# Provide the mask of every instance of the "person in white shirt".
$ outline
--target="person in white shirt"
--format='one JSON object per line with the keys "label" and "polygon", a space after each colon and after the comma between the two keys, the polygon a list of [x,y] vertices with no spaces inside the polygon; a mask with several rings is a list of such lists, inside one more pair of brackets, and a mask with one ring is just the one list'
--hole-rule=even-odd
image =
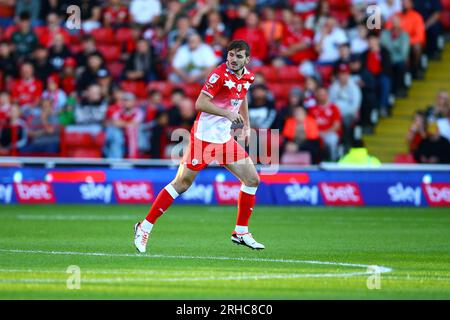
{"label": "person in white shirt", "polygon": [[402,5],[401,0],[378,0],[377,2],[381,12],[382,17],[384,21],[388,21],[393,15],[402,11]]}
{"label": "person in white shirt", "polygon": [[173,73],[170,73],[169,80],[176,83],[183,82],[188,83],[201,82],[205,80],[207,76],[214,68],[218,62],[218,59],[213,50],[210,46],[202,42],[201,38],[197,33],[189,35],[188,39],[188,43],[178,48],[172,61]]}
{"label": "person in white shirt", "polygon": [[339,108],[342,117],[343,131],[343,141],[346,147],[350,147],[353,136],[353,127],[359,115],[362,99],[362,95],[360,87],[358,86],[350,76],[350,67],[346,64],[341,64],[338,68],[338,75],[337,80],[334,81],[330,87],[329,92],[329,100]]}
{"label": "person in white shirt", "polygon": [[316,49],[319,53],[318,63],[323,64],[332,64],[336,62],[339,58],[339,46],[344,43],[348,43],[348,39],[346,34],[342,28],[338,27],[336,19],[330,16],[327,21],[324,25],[322,29],[317,33],[314,39],[314,42],[316,46]]}
{"label": "person in white shirt", "polygon": [[162,12],[162,8],[160,0],[131,0],[129,9],[133,22],[142,25],[148,24],[152,22],[156,16],[160,16]]}

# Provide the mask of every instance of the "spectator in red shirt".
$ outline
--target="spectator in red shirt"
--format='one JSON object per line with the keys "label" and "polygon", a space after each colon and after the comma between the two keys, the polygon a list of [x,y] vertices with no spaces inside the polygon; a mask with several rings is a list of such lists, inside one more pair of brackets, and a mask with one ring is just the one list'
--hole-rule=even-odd
{"label": "spectator in red shirt", "polygon": [[211,11],[207,16],[208,25],[205,31],[204,35],[205,43],[212,47],[217,57],[221,58],[225,48],[227,47],[228,41],[229,36],[227,28],[223,22],[219,11]]}
{"label": "spectator in red shirt", "polygon": [[233,40],[240,39],[246,41],[249,45],[251,49],[252,58],[250,63],[254,66],[263,64],[267,57],[268,51],[267,53],[268,43],[265,37],[264,32],[259,25],[259,18],[256,12],[252,11],[249,14],[246,20],[246,26],[241,28],[237,29],[233,35]]}
{"label": "spectator in red shirt", "polygon": [[116,28],[120,27],[124,25],[128,22],[129,18],[129,14],[127,6],[122,4],[121,0],[109,0],[103,11],[103,20],[104,27],[111,27]]}
{"label": "spectator in red shirt", "polygon": [[75,59],[71,57],[64,59],[64,64],[60,81],[61,81],[61,87],[65,93],[69,96],[76,92],[76,86],[75,69],[77,64]]}
{"label": "spectator in red shirt", "polygon": [[426,117],[425,112],[421,111],[416,111],[412,122],[410,127],[406,138],[410,153],[413,154],[418,148],[422,140],[426,139],[427,135],[427,121]]}
{"label": "spectator in red shirt", "polygon": [[309,109],[308,112],[317,122],[319,133],[322,143],[324,143],[326,147],[331,161],[338,161],[338,148],[341,132],[341,115],[337,106],[329,102],[327,89],[321,86],[316,93],[317,105],[314,107]]}
{"label": "spectator in red shirt", "polygon": [[0,92],[0,127],[2,127],[6,125],[9,120],[9,118],[12,106],[11,102],[11,98],[8,92],[4,91]]}
{"label": "spectator in red shirt", "polygon": [[376,34],[371,34],[369,37],[369,49],[364,53],[363,60],[367,69],[375,78],[377,85],[377,96],[379,97],[378,106],[378,110],[380,110],[380,115],[384,117],[388,116],[390,104],[389,101],[389,97],[392,91],[391,85],[392,69],[391,59],[389,51],[380,45],[380,40]]}
{"label": "spectator in red shirt", "polygon": [[57,35],[62,35],[63,39],[62,39],[64,44],[67,45],[70,43],[70,34],[65,28],[61,26],[61,21],[57,13],[53,12],[48,14],[46,21],[48,23],[43,27],[39,27],[41,31],[39,34],[39,40],[41,44],[49,48],[54,42],[54,37]]}
{"label": "spectator in red shirt", "polygon": [[316,56],[314,51],[313,40],[314,35],[312,31],[304,28],[303,21],[301,17],[296,15],[292,19],[291,24],[286,26],[286,31],[283,37],[280,52],[281,56],[285,57],[289,64],[300,64],[306,60],[313,60]]}
{"label": "spectator in red shirt", "polygon": [[34,77],[34,68],[32,64],[27,62],[22,65],[20,69],[20,73],[21,77],[13,83],[12,90],[12,95],[13,101],[17,103],[21,108],[28,107],[33,107],[38,105],[43,89],[42,82]]}

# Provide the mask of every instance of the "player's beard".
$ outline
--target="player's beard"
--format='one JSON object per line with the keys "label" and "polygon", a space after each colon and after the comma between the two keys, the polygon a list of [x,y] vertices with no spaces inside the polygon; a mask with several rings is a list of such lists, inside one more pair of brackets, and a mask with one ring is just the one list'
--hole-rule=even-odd
{"label": "player's beard", "polygon": [[242,74],[242,71],[244,67],[244,65],[240,66],[239,65],[237,62],[236,66],[234,66],[230,63],[229,62],[227,63],[229,68],[234,72],[238,74]]}

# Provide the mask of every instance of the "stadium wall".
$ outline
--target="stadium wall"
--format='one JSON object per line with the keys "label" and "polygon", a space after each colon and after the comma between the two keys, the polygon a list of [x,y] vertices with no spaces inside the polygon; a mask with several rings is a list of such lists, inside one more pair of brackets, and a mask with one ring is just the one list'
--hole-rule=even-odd
{"label": "stadium wall", "polygon": [[[417,207],[450,206],[450,170],[426,170],[419,167],[400,169],[386,167],[377,169],[362,169],[330,167],[323,166],[305,169],[283,169],[275,174],[262,174],[260,186],[257,193],[257,203],[267,205],[322,206],[400,206]],[[81,167],[47,168],[25,167],[0,167],[0,205],[17,204],[38,204],[42,203],[75,204],[150,204],[160,190],[175,176],[176,167],[122,168],[102,168],[91,166]],[[236,204],[241,183],[230,173],[224,169],[212,167],[200,172],[195,182],[188,191],[180,196],[175,203],[208,205],[221,204]]]}

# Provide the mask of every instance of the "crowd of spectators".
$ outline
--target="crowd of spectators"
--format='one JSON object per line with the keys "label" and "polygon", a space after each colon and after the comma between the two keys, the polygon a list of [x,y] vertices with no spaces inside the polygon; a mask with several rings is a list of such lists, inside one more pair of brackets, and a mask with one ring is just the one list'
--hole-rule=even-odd
{"label": "crowd of spectators", "polygon": [[426,108],[415,112],[410,128],[407,135],[407,140],[410,154],[417,163],[438,164],[450,164],[450,105],[449,92],[441,89],[437,94],[435,102]]}
{"label": "crowd of spectators", "polygon": [[[182,127],[189,129],[195,120],[194,100],[209,72],[225,59],[225,50],[229,40],[244,39],[251,46],[251,63],[249,67],[257,75],[249,96],[249,113],[252,128],[280,130],[282,152],[308,152],[312,163],[328,160],[337,161],[363,133],[372,133],[380,117],[389,117],[395,97],[406,97],[410,82],[408,75],[417,80],[424,77],[426,58],[439,59],[442,28],[439,15],[441,8],[440,0],[245,0],[203,0],[199,1],[157,0],[0,0],[0,154],[44,154],[61,152],[63,137],[72,132],[105,136],[101,155],[108,158],[139,157],[167,158],[171,130]],[[410,136],[411,148],[420,162],[432,161],[418,140],[434,139],[426,135],[426,123],[431,124],[429,118],[445,113],[437,103],[433,110],[418,114]],[[262,69],[269,66],[280,71],[295,66],[299,80],[283,87],[282,100]],[[369,28],[372,17],[366,7],[377,4],[381,14],[381,28]],[[77,20],[76,11],[66,10],[71,4],[81,8],[80,28],[67,26]],[[136,89],[141,82],[145,84],[144,93]],[[152,83],[171,84],[156,87]]]}

